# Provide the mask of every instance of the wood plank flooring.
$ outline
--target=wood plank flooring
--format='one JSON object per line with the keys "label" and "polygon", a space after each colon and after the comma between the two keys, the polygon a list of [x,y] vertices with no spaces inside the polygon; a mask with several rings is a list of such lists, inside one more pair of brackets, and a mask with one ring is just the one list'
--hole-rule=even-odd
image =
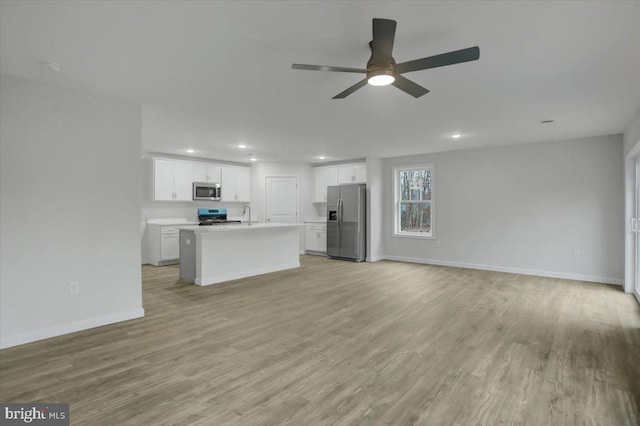
{"label": "wood plank flooring", "polygon": [[155,424],[208,425],[388,425],[640,425],[640,308],[633,296],[615,286],[474,270],[383,261],[372,264],[342,262],[314,256],[301,256],[302,268],[202,288],[178,280],[178,267],[143,267],[144,318],[7,349],[0,352],[0,400],[4,402],[70,402],[72,425],[148,425]]}

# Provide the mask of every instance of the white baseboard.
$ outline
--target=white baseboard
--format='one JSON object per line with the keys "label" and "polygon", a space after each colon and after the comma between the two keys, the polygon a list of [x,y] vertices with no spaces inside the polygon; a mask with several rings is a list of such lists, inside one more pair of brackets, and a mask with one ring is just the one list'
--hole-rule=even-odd
{"label": "white baseboard", "polygon": [[0,349],[8,348],[45,339],[88,329],[102,326],[138,318],[144,317],[144,308],[133,310],[75,322],[56,326],[27,333],[10,336],[6,336],[0,337]]}
{"label": "white baseboard", "polygon": [[445,266],[457,267],[482,270],[519,274],[582,281],[601,283],[608,284],[623,285],[624,279],[606,277],[550,271],[499,266],[440,260],[385,255],[384,259],[414,263],[418,263]]}
{"label": "white baseboard", "polygon": [[195,278],[195,284],[201,286],[205,286],[243,278],[275,272],[290,269],[299,268],[300,264],[299,261],[290,263],[262,268],[258,268],[235,273],[220,275],[213,277]]}
{"label": "white baseboard", "polygon": [[366,261],[369,262],[375,262],[386,259],[385,258],[385,256],[369,256],[371,257],[366,257]]}
{"label": "white baseboard", "polygon": [[640,303],[640,292],[634,290],[633,294],[634,294],[639,303]]}

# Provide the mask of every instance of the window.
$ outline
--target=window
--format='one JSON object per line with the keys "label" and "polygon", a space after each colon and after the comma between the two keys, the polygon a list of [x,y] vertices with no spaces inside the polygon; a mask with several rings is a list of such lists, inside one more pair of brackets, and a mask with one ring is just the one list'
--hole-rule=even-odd
{"label": "window", "polygon": [[428,165],[418,166],[394,169],[395,181],[394,235],[399,236],[433,238],[433,216],[432,212],[433,196],[432,192],[433,186],[433,165]]}

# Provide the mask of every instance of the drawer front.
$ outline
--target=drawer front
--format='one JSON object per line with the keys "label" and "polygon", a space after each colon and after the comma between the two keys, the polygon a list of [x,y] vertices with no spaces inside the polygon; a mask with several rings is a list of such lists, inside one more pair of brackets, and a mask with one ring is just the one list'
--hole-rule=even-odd
{"label": "drawer front", "polygon": [[179,234],[179,230],[178,227],[174,226],[162,226],[161,229],[161,234],[165,235],[166,234]]}
{"label": "drawer front", "polygon": [[327,227],[327,225],[325,224],[307,224],[306,227],[306,229],[316,231],[326,231]]}

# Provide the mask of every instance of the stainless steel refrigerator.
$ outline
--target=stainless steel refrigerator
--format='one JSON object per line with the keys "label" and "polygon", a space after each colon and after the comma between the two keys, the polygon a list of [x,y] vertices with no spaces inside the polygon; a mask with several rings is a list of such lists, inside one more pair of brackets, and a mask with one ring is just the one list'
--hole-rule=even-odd
{"label": "stainless steel refrigerator", "polygon": [[327,255],[332,258],[351,260],[359,262],[365,260],[366,240],[366,184],[343,184],[336,186],[328,186],[327,191]]}

